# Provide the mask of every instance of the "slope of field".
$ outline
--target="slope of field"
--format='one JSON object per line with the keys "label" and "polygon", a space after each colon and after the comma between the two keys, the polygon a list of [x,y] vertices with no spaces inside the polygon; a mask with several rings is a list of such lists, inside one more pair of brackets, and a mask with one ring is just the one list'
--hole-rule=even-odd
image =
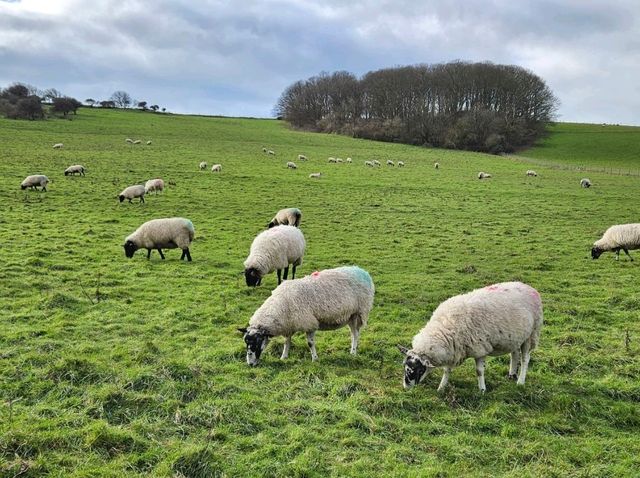
{"label": "slope of field", "polygon": [[[174,116],[84,109],[71,121],[24,122],[0,120],[0,455],[0,476],[230,476],[629,476],[640,466],[640,344],[638,263],[606,254],[595,262],[588,256],[591,244],[611,223],[638,222],[636,200],[640,186],[633,177],[592,174],[596,188],[579,189],[579,172],[538,168],[539,178],[524,178],[527,165],[495,156],[436,150],[290,131],[283,122]],[[244,344],[238,331],[277,284],[274,273],[257,289],[246,288],[241,272],[251,242],[279,208],[300,206],[308,249],[299,273],[356,263],[370,272],[378,290],[368,327],[362,331],[359,356],[349,356],[349,329],[317,333],[318,362],[312,363],[303,336],[295,336],[289,360],[279,361],[283,338],[274,338],[256,369],[244,362]],[[506,380],[508,356],[487,360],[487,394],[478,393],[472,360],[454,370],[447,393],[436,393],[440,370],[410,391],[402,390],[402,359],[395,344],[409,344],[440,301],[494,281],[525,280],[541,291],[546,313],[540,348],[534,351],[525,387]],[[149,262],[141,251],[128,261],[122,250],[123,238],[148,219],[179,215],[192,219],[196,229],[192,263],[179,262],[180,251],[167,251],[163,262],[155,252]],[[118,204],[116,196],[124,187],[158,176],[176,184],[142,204]],[[53,181],[46,193],[19,190],[21,179],[33,173],[46,173]],[[89,168],[86,178],[65,178],[63,168],[79,162]],[[223,165],[221,175],[197,169],[202,160]],[[311,158],[293,171],[284,166],[301,152]],[[353,157],[354,164],[326,164],[328,156]],[[125,137],[154,140],[152,146],[125,144]],[[383,166],[387,158],[406,162],[404,169]],[[366,159],[380,159],[382,168],[365,168]],[[491,180],[477,181],[480,169],[494,174]],[[262,146],[277,151],[274,158],[262,154]],[[308,174],[322,171],[321,180],[310,180]]]}

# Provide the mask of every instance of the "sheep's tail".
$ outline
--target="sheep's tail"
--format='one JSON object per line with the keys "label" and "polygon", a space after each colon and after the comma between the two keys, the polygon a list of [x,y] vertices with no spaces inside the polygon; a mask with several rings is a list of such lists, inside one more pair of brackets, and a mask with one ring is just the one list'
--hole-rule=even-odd
{"label": "sheep's tail", "polygon": [[185,223],[189,232],[189,241],[193,241],[193,240],[195,236],[195,229],[193,224],[189,219],[185,220]]}

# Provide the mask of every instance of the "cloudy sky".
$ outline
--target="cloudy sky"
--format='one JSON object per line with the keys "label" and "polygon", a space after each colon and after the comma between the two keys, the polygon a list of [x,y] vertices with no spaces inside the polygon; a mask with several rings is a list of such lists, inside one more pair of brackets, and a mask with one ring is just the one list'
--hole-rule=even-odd
{"label": "cloudy sky", "polygon": [[559,121],[623,123],[640,125],[640,1],[540,0],[429,0],[241,0],[0,0],[0,87],[19,80],[43,89],[52,87],[77,98],[107,99],[116,90],[126,90],[133,98],[159,104],[174,112],[267,117],[285,86],[323,71],[347,70],[358,75],[384,67],[420,63],[439,63],[458,59],[513,64],[528,68],[544,78],[561,101]]}

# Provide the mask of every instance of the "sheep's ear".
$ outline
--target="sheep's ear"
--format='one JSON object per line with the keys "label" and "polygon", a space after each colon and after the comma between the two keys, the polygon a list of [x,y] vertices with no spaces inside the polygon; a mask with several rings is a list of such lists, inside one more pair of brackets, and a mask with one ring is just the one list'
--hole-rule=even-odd
{"label": "sheep's ear", "polygon": [[247,333],[247,328],[237,328],[238,331],[243,334],[243,335]]}
{"label": "sheep's ear", "polygon": [[408,348],[403,346],[399,344],[398,343],[397,347],[400,352],[404,355],[408,355],[406,354],[410,351],[409,350]]}

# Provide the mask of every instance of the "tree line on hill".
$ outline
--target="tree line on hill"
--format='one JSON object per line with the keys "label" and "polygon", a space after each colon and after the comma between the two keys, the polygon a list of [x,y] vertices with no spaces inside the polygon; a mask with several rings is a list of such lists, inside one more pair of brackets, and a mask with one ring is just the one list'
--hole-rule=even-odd
{"label": "tree line on hill", "polygon": [[511,151],[531,144],[543,134],[546,124],[553,120],[559,102],[545,82],[531,71],[515,65],[499,65],[488,62],[474,63],[457,61],[444,64],[403,66],[372,71],[359,78],[346,71],[326,73],[293,83],[281,95],[274,109],[276,115],[295,127],[321,132],[345,134],[355,137],[420,145],[498,153]]}
{"label": "tree line on hill", "polygon": [[[9,86],[0,90],[0,115],[10,119],[17,119],[36,120],[45,118],[47,112],[55,115],[60,114],[66,118],[70,113],[77,114],[78,109],[84,105],[75,98],[66,96],[54,88],[47,89],[42,91],[33,86],[20,83],[14,83]],[[161,108],[157,105],[150,105],[145,101],[134,101],[127,92],[119,90],[113,93],[109,100],[98,101],[91,98],[85,100],[85,106],[91,107],[114,108],[128,108],[134,105],[141,110],[156,112],[160,110],[165,113],[166,108]]]}

